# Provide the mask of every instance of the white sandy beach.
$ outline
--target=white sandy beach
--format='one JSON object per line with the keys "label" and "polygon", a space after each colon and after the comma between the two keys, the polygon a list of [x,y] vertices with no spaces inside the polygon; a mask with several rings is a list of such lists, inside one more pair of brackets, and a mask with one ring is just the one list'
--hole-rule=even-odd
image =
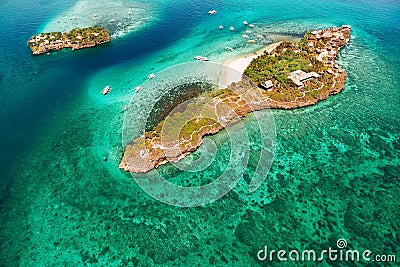
{"label": "white sandy beach", "polygon": [[282,42],[278,42],[269,45],[259,50],[249,54],[244,55],[231,58],[223,62],[222,64],[228,67],[228,69],[225,76],[225,80],[221,80],[221,85],[225,86],[229,85],[233,82],[237,82],[241,80],[242,75],[247,67],[248,67],[252,60],[263,54],[266,50],[266,52],[271,52]]}

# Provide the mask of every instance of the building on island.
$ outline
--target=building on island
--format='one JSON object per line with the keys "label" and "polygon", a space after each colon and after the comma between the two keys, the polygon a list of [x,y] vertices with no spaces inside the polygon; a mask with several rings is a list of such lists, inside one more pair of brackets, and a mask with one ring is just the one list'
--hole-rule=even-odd
{"label": "building on island", "polygon": [[298,70],[291,72],[290,75],[289,74],[288,79],[292,80],[298,87],[302,87],[304,86],[303,82],[313,78],[318,78],[319,76],[320,75],[315,72],[311,72],[307,73],[301,70]]}
{"label": "building on island", "polygon": [[268,90],[272,89],[273,85],[274,86],[271,80],[268,80],[260,84],[260,87],[266,90]]}

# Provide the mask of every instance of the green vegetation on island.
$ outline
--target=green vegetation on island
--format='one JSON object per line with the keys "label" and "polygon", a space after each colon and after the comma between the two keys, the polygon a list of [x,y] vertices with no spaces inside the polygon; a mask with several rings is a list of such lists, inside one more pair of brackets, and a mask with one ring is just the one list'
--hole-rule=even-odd
{"label": "green vegetation on island", "polygon": [[41,33],[38,35],[32,36],[28,42],[28,46],[32,51],[33,55],[37,55],[65,48],[70,48],[73,50],[92,47],[109,42],[111,40],[109,31],[106,27],[95,26],[94,27],[84,28],[76,28],[70,31],[66,32],[57,32]]}
{"label": "green vegetation on island", "polygon": [[[283,102],[299,101],[297,100],[308,101],[317,100],[326,95],[332,88],[336,79],[342,79],[344,71],[336,64],[322,60],[317,56],[322,53],[332,54],[334,58],[336,55],[335,48],[339,48],[339,45],[335,47],[334,43],[340,43],[340,36],[343,36],[343,45],[345,41],[344,37],[349,38],[347,31],[339,31],[338,35],[339,39],[323,38],[320,33],[318,42],[312,42],[317,39],[317,32],[313,31],[308,31],[298,44],[283,42],[276,49],[270,53],[265,53],[252,61],[244,73],[252,80],[266,89],[265,95],[276,101]],[[293,76],[295,76],[299,73],[299,81],[294,81]],[[312,72],[315,75],[305,75]]]}
{"label": "green vegetation on island", "polygon": [[324,30],[307,32],[304,37],[298,44],[283,42],[271,52],[266,52],[253,60],[245,71],[241,81],[233,83],[226,88],[215,90],[201,94],[198,101],[188,104],[182,109],[169,115],[158,123],[153,129],[146,131],[143,136],[135,139],[126,148],[120,167],[126,171],[137,172],[146,172],[167,162],[177,162],[200,146],[205,135],[214,134],[226,127],[229,123],[254,111],[270,108],[292,109],[311,105],[343,90],[346,79],[346,72],[335,61],[340,49],[350,41],[350,25]]}

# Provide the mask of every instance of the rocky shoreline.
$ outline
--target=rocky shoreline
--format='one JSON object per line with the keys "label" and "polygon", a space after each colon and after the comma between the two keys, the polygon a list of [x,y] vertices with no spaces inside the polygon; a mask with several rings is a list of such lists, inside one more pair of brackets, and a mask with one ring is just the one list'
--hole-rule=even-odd
{"label": "rocky shoreline", "polygon": [[[146,132],[144,136],[135,139],[126,148],[119,167],[128,172],[145,173],[168,162],[177,162],[198,148],[201,144],[204,136],[214,134],[225,128],[229,123],[252,112],[268,108],[291,109],[309,106],[326,99],[331,95],[337,94],[343,90],[347,75],[345,70],[335,63],[335,59],[338,55],[340,49],[350,41],[351,26],[343,26],[339,28],[334,27],[326,30],[308,32],[299,44],[282,44],[274,50],[253,60],[256,64],[258,60],[274,58],[279,58],[283,55],[288,54],[288,49],[293,54],[311,58],[315,68],[320,68],[311,76],[300,70],[294,71],[295,75],[300,75],[299,81],[292,77],[287,78],[295,80],[286,86],[298,94],[292,100],[282,92],[282,86],[279,79],[269,79],[267,85],[258,83],[259,87],[254,87],[254,79],[243,79],[239,82],[233,83],[225,89],[220,89],[203,95],[207,101],[197,101],[187,105],[185,109],[170,115],[151,131]],[[283,94],[285,100],[280,100]],[[302,80],[301,75],[307,77]],[[265,77],[257,77],[261,80]]]}
{"label": "rocky shoreline", "polygon": [[73,50],[75,50],[94,47],[98,45],[104,44],[111,41],[109,29],[103,27],[95,26],[96,27],[82,28],[77,28],[67,32],[57,32],[43,33],[31,37],[27,44],[31,50],[33,55],[38,55],[51,52],[52,51],[57,51],[66,48],[70,48]]}

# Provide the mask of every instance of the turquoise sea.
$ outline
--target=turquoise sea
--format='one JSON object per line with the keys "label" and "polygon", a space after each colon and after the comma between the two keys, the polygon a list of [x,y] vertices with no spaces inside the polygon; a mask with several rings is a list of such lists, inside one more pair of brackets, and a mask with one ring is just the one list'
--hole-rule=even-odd
{"label": "turquoise sea", "polygon": [[[120,0],[116,1],[66,0],[49,1],[35,0],[0,0],[0,126],[0,266],[314,266],[316,262],[300,261],[259,260],[256,255],[267,246],[269,250],[326,250],[330,247],[338,249],[338,239],[346,239],[347,245],[343,249],[364,251],[369,249],[375,255],[395,255],[400,261],[400,114],[400,2],[396,0],[375,1],[369,0],[317,0],[258,1]],[[203,55],[218,63],[230,57],[254,51],[279,38],[299,37],[309,29],[320,29],[344,24],[352,25],[352,41],[341,52],[338,61],[347,71],[348,79],[343,92],[311,107],[290,111],[272,110],[276,127],[276,148],[274,160],[264,182],[255,192],[248,193],[248,185],[262,147],[254,114],[244,119],[250,142],[249,162],[242,178],[233,190],[217,201],[200,207],[184,208],[165,204],[150,197],[140,188],[132,177],[118,168],[122,155],[122,129],[124,121],[124,107],[136,93],[132,89],[148,80],[147,76],[178,64],[193,61],[193,55]],[[113,31],[112,43],[101,47],[73,52],[66,50],[34,57],[25,43],[34,34],[59,27],[90,26],[94,12]],[[226,167],[231,152],[227,131],[211,137],[217,147],[216,160],[202,173],[184,172],[166,164],[158,171],[175,183],[188,186],[207,183]],[[255,25],[253,32],[265,35],[265,40],[252,45],[245,42],[241,35],[245,33],[244,19]],[[342,261],[323,258],[321,266],[397,265],[392,263]],[[105,97],[100,92],[109,83],[114,90]],[[147,98],[144,92],[139,92],[134,101]],[[211,17],[206,12],[214,8],[219,12]],[[236,48],[233,52],[226,51],[226,45]],[[113,17],[121,26],[108,22]],[[235,32],[228,31],[229,26],[235,26]],[[224,30],[217,29],[222,23]]]}

